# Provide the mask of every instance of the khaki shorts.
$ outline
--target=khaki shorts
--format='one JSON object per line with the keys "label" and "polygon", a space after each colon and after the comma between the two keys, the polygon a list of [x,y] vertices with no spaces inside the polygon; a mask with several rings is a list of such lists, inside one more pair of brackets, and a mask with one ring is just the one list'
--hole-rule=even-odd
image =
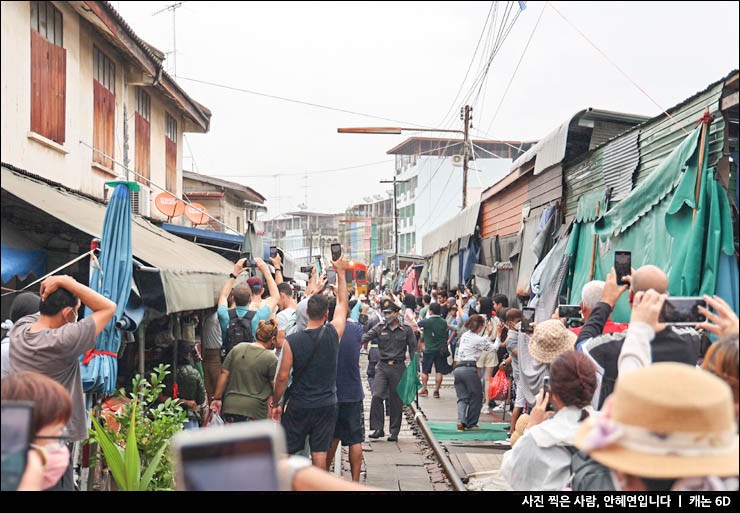
{"label": "khaki shorts", "polygon": [[497,352],[493,351],[483,351],[477,361],[477,368],[490,368],[497,367],[499,362],[498,361]]}

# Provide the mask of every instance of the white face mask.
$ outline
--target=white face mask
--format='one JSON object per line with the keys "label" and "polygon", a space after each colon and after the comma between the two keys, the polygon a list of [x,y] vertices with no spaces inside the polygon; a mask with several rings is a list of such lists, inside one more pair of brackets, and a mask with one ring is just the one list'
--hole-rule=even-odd
{"label": "white face mask", "polygon": [[68,323],[72,324],[77,322],[78,320],[78,312],[73,310],[74,314],[74,320],[70,321],[68,317],[66,316],[65,315],[65,320]]}

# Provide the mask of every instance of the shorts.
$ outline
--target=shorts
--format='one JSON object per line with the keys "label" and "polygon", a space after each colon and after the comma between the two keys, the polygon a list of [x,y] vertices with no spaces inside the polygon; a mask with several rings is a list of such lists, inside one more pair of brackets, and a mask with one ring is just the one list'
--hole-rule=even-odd
{"label": "shorts", "polygon": [[442,374],[444,375],[449,374],[452,370],[451,366],[447,362],[447,357],[440,354],[438,349],[433,351],[424,351],[422,361],[422,373],[427,375],[431,373],[433,365],[438,374]]}
{"label": "shorts", "polygon": [[337,406],[337,416],[334,431],[334,439],[339,439],[344,447],[362,443],[365,437],[364,428],[364,423],[363,400],[356,402],[340,402]]}
{"label": "shorts", "polygon": [[303,450],[308,436],[311,452],[328,452],[332,442],[337,416],[337,404],[314,408],[302,408],[289,404],[281,420],[281,425],[285,430],[288,454],[295,454]]}
{"label": "shorts", "polygon": [[526,401],[522,389],[523,385],[522,385],[520,376],[519,375],[515,377],[516,383],[516,395],[514,403],[514,408],[524,408],[526,405]]}
{"label": "shorts", "polygon": [[497,367],[499,362],[497,352],[493,351],[483,351],[477,361],[477,368],[492,368]]}

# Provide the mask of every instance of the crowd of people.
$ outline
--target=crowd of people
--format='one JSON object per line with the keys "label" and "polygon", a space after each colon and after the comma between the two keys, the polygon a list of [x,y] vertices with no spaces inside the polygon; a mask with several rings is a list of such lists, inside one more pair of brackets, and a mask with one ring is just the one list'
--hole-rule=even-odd
{"label": "crowd of people", "polygon": [[[473,285],[448,291],[433,284],[423,294],[375,289],[359,295],[348,289],[343,256],[331,262],[337,281],[332,283],[315,267],[302,298],[282,278],[280,255],[267,262],[256,258],[253,277],[243,258],[236,262],[213,311],[203,314],[196,345],[192,335],[170,340],[177,366],[160,398],[175,398],[187,412],[184,429],[199,429],[216,417],[229,424],[269,419],[283,427],[288,454],[306,456],[322,473],[309,475],[323,486],[361,489],[362,443],[366,439],[360,359],[366,355],[371,402],[368,439],[385,439],[398,441],[404,405],[397,388],[408,365],[419,354],[420,397],[441,398],[444,376],[452,374],[457,402],[457,431],[476,431],[497,412],[510,410],[509,443],[499,472],[514,490],[717,490],[738,488],[738,317],[720,297],[706,297],[705,322],[689,327],[658,322],[668,287],[667,275],[656,266],[643,266],[625,278],[627,285],[619,285],[613,270],[604,281],[592,281],[583,286],[579,322],[554,317],[537,323],[529,322],[505,295],[481,296]],[[115,304],[68,276],[54,276],[42,281],[40,295],[19,294],[11,312],[12,327],[3,345],[2,400],[34,400],[33,433],[22,489],[73,489],[70,444],[88,438],[79,357],[95,347],[95,338],[114,315]],[[347,446],[352,482],[340,484],[328,475],[338,445]],[[631,307],[630,323],[614,323],[610,317],[619,298],[626,293]],[[505,400],[491,396],[489,384],[499,370],[510,384]],[[78,321],[78,312],[84,304],[92,313]]]}

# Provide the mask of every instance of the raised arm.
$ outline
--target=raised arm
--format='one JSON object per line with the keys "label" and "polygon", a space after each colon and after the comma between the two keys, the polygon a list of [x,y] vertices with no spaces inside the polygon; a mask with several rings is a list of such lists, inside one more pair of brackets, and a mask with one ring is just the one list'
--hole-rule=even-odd
{"label": "raised arm", "polygon": [[283,280],[282,259],[278,253],[276,256],[269,259],[271,263],[275,269],[275,281],[277,285],[283,283],[284,279]]}
{"label": "raised arm", "polygon": [[260,258],[256,258],[255,261],[257,269],[261,271],[265,279],[270,296],[266,299],[266,304],[272,312],[277,305],[279,298],[279,293],[277,285],[264,260]]}
{"label": "raised arm", "polygon": [[578,348],[580,343],[594,337],[601,335],[604,327],[620,296],[628,289],[627,285],[621,286],[617,285],[615,269],[611,269],[606,278],[601,300],[593,309],[591,314],[578,335],[576,346]]}
{"label": "raised arm", "polygon": [[244,270],[243,264],[246,259],[242,258],[235,263],[231,273],[229,277],[226,281],[220,293],[218,302],[218,306],[228,306],[228,297],[233,288],[234,283],[236,279]]}
{"label": "raised arm", "polygon": [[337,293],[337,302],[332,323],[338,335],[340,341],[345,329],[347,315],[349,311],[349,299],[345,273],[346,265],[342,254],[337,261],[332,261],[332,264],[336,270],[338,288]]}
{"label": "raised arm", "polygon": [[41,283],[40,290],[40,295],[42,300],[46,300],[47,297],[59,288],[63,288],[78,297],[80,302],[92,310],[92,317],[95,323],[96,335],[100,334],[115,314],[117,306],[114,302],[88,287],[79,283],[70,276],[63,275],[49,277]]}

